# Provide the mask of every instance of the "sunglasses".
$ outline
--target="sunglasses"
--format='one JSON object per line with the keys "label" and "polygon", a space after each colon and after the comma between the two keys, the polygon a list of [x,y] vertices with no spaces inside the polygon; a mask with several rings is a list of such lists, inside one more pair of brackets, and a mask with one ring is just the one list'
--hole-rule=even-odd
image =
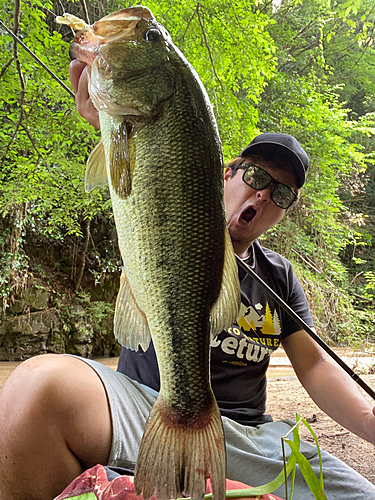
{"label": "sunglasses", "polygon": [[276,180],[267,172],[261,168],[251,163],[244,163],[238,168],[245,168],[242,179],[250,187],[257,190],[262,190],[269,186],[272,182],[273,186],[270,193],[272,201],[279,207],[283,209],[289,208],[297,199],[297,194],[292,189]]}

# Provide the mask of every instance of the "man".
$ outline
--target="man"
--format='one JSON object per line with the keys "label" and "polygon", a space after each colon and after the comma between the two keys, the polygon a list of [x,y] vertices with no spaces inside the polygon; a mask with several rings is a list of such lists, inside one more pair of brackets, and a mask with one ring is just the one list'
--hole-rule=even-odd
{"label": "man", "polygon": [[[122,349],[118,373],[94,361],[68,356],[45,355],[31,359],[20,365],[7,380],[0,395],[0,500],[50,500],[85,469],[99,463],[133,469],[146,418],[155,400],[159,384],[156,360],[152,345],[145,354]],[[281,342],[300,380],[316,403],[329,415],[352,432],[375,444],[375,414],[350,377],[246,275],[240,271],[242,299],[240,320],[226,332],[222,332],[212,343],[212,385],[222,413],[227,447],[227,477],[255,486],[271,481],[282,469],[281,438],[292,428],[292,421],[273,422],[270,416],[265,415],[266,375],[270,354]],[[243,259],[288,302],[291,307],[312,327],[312,322],[306,299],[288,261],[279,255],[261,247],[256,239],[282,219],[288,207],[294,203],[304,182],[308,163],[308,156],[294,138],[283,134],[263,134],[254,139],[226,169],[224,176],[224,194],[227,222],[235,251]],[[354,498],[361,500],[375,498],[375,487],[351,469],[327,453],[323,453],[323,469],[328,500]],[[95,126],[99,126],[96,112],[88,98],[86,67],[74,60],[71,64],[71,82],[76,93],[77,109]],[[299,500],[309,500],[313,497],[298,471],[294,497]],[[318,474],[319,464],[316,448],[303,442],[302,450]],[[275,493],[283,497],[284,492],[282,487]]]}

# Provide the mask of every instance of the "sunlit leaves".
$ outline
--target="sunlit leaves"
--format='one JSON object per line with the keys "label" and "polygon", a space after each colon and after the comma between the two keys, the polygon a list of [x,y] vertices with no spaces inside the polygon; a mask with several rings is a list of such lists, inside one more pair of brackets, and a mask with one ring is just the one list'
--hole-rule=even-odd
{"label": "sunlit leaves", "polygon": [[[23,48],[18,47],[18,56],[24,77],[25,87],[24,103],[21,109],[20,98],[21,87],[14,61],[8,68],[1,79],[0,101],[2,105],[0,115],[2,140],[0,146],[1,168],[3,176],[0,186],[0,210],[3,216],[10,212],[14,204],[27,202],[29,218],[36,217],[40,222],[39,230],[61,240],[65,234],[80,234],[81,228],[79,221],[80,217],[91,216],[97,212],[103,210],[100,192],[88,195],[84,192],[83,183],[85,161],[90,151],[97,141],[96,135],[83,119],[78,118],[73,100]],[[19,36],[36,55],[58,76],[66,82],[69,62],[68,51],[68,44],[62,41],[60,34],[51,31],[45,21],[45,11],[40,9],[37,2],[24,2],[22,6]],[[0,56],[0,68],[13,54],[13,48],[7,37],[1,37],[2,50]],[[11,19],[8,15],[7,23],[11,24]],[[43,2],[44,7],[52,7]]]}
{"label": "sunlit leaves", "polygon": [[[170,32],[174,41],[197,71],[208,92],[218,123],[226,162],[236,155],[259,132],[284,132],[296,136],[310,156],[311,164],[300,203],[279,226],[268,234],[266,242],[289,258],[303,259],[307,270],[315,268],[320,277],[345,289],[350,281],[350,265],[370,281],[375,259],[370,249],[371,235],[375,235],[375,225],[372,221],[375,213],[375,155],[374,151],[375,107],[374,47],[372,41],[374,26],[373,0],[285,0],[278,2],[255,0],[180,0],[144,0],[143,4],[149,7],[157,18]],[[0,37],[0,162],[0,216],[10,217],[16,207],[27,203],[27,219],[23,231],[65,242],[70,235],[81,236],[84,220],[99,216],[106,220],[112,216],[106,191],[94,190],[91,194],[84,193],[83,182],[85,163],[98,138],[93,129],[77,115],[73,99],[19,46],[18,53],[25,88],[24,92],[13,56],[13,40],[3,32]],[[66,0],[56,3],[32,0],[22,2],[19,36],[52,71],[68,85],[68,41],[72,38],[69,28],[55,25],[51,11],[61,15],[65,10],[83,18],[80,1]],[[122,0],[93,0],[87,3],[91,22],[125,6]],[[13,13],[10,2],[0,0],[4,22],[11,27]],[[364,255],[355,253],[360,246]]]}
{"label": "sunlit leaves", "polygon": [[194,67],[202,80],[210,97],[218,123],[226,161],[243,149],[243,137],[250,137],[256,133],[257,113],[256,106],[267,83],[276,70],[275,45],[267,30],[271,20],[256,7],[258,3],[251,0],[243,0],[235,2],[227,0],[212,0],[204,2],[189,0],[178,2],[171,0],[155,1],[151,0],[144,2],[152,11],[155,16],[169,31],[174,41]]}

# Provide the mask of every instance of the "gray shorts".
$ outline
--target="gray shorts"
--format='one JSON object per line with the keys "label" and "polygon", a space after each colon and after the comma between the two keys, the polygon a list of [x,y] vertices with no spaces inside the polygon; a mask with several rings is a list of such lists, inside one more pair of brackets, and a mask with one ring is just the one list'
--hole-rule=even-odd
{"label": "gray shorts", "polygon": [[[145,423],[157,396],[157,392],[130,379],[124,375],[93,360],[79,358],[90,365],[98,374],[106,390],[111,410],[113,429],[112,444],[109,465],[134,469]],[[228,418],[222,417],[223,422],[227,453],[227,478],[236,480],[252,486],[260,486],[273,480],[283,470],[283,460],[281,438],[286,435],[294,424],[291,419],[267,423],[254,427],[241,425]],[[328,500],[342,500],[352,498],[359,500],[375,500],[375,486],[341,461],[322,450],[324,485]],[[306,484],[301,473],[297,470],[293,497],[297,500],[313,500],[313,496]],[[319,459],[316,447],[309,443],[301,441],[301,450],[319,477]],[[285,499],[285,485],[273,493]]]}

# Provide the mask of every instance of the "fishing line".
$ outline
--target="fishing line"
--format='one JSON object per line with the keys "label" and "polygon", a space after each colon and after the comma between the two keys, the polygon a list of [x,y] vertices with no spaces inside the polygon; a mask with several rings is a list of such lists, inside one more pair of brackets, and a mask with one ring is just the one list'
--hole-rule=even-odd
{"label": "fishing line", "polygon": [[41,65],[50,75],[53,78],[68,92],[74,100],[75,96],[73,92],[65,85],[63,81],[59,78],[40,60],[22,41],[0,20],[0,24],[12,37],[19,44]]}
{"label": "fishing line", "polygon": [[244,262],[241,258],[236,255],[236,259],[239,266],[270,294],[275,301],[292,317],[294,321],[314,339],[337,363],[350,375],[352,379],[360,385],[365,392],[375,400],[375,392],[341,359],[299,316],[278,296],[274,290],[257,275],[253,269]]}
{"label": "fishing line", "polygon": [[[260,284],[273,298],[294,320],[304,330],[337,362],[363,390],[375,400],[375,392],[349,367],[324,341],[294,312],[256,273],[244,262],[236,255],[237,263],[243,270]],[[74,99],[75,95],[35,54],[0,20],[0,25],[41,65],[70,95]]]}

